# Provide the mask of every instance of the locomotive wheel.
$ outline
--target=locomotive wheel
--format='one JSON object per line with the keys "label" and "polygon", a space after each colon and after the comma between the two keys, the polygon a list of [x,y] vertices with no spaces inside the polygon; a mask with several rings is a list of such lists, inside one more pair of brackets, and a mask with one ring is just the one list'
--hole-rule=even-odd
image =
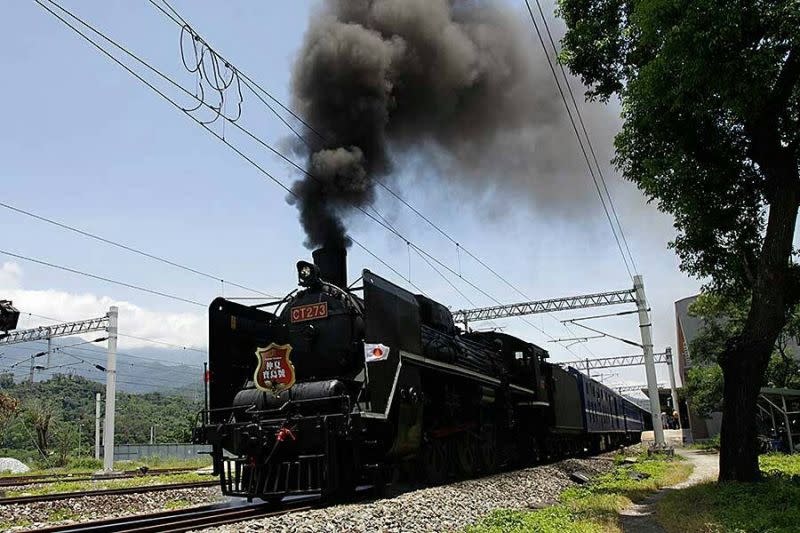
{"label": "locomotive wheel", "polygon": [[422,465],[423,475],[427,482],[433,484],[441,483],[446,480],[448,472],[449,460],[449,455],[447,447],[440,440],[435,440],[425,444],[422,455]]}
{"label": "locomotive wheel", "polygon": [[458,472],[463,476],[468,477],[475,475],[478,467],[479,457],[480,453],[477,439],[466,433],[454,442],[455,452],[455,461]]}
{"label": "locomotive wheel", "polygon": [[498,453],[496,433],[493,428],[485,432],[480,442],[479,453],[480,462],[482,469],[485,473],[492,473],[496,471],[498,466]]}

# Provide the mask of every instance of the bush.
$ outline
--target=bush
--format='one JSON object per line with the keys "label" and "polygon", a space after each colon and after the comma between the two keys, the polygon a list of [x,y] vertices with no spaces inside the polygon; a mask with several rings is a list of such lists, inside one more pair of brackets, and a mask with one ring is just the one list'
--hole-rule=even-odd
{"label": "bush", "polygon": [[715,451],[720,449],[720,435],[713,436],[714,437],[693,443],[688,447],[691,449],[705,451]]}
{"label": "bush", "polygon": [[90,471],[99,470],[103,465],[103,461],[100,459],[95,459],[94,457],[84,456],[79,457],[73,457],[68,460],[67,465],[67,469],[84,470],[92,470]]}
{"label": "bush", "polygon": [[800,455],[789,455],[777,453],[771,453],[759,456],[759,462],[761,470],[765,475],[772,477],[786,478],[791,480],[800,481]]}

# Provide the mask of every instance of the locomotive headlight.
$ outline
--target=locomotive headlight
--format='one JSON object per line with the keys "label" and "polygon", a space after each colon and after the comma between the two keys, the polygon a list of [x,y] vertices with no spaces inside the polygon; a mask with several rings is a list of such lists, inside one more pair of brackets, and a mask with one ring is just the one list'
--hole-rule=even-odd
{"label": "locomotive headlight", "polygon": [[318,267],[314,264],[303,261],[299,261],[297,264],[298,280],[299,285],[309,287],[313,286],[319,283],[319,274]]}

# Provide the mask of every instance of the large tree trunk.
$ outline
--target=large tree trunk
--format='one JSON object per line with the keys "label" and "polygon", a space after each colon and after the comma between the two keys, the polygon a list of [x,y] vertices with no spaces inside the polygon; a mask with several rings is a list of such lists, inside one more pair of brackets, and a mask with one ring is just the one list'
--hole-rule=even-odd
{"label": "large tree trunk", "polygon": [[772,187],[768,199],[770,207],[766,231],[751,293],[751,304],[742,332],[731,341],[720,359],[724,379],[723,416],[721,434],[720,481],[755,481],[759,479],[757,432],[756,420],[758,395],[769,360],[776,341],[787,320],[788,309],[796,304],[794,281],[790,269],[790,260],[800,194],[796,160],[774,150],[769,154],[763,154],[764,170],[771,178]]}
{"label": "large tree trunk", "polygon": [[758,451],[756,418],[757,414],[757,401],[762,379],[771,350],[771,346],[742,345],[737,346],[735,353],[731,351],[726,354],[726,360],[722,365],[724,380],[722,429],[721,427],[720,481],[753,481],[759,479]]}

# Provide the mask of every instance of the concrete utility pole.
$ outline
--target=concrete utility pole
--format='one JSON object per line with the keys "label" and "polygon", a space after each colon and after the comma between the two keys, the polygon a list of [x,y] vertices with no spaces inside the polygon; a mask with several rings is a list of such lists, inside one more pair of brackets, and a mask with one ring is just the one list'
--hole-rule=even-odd
{"label": "concrete utility pole", "polygon": [[100,413],[101,409],[101,394],[96,392],[95,419],[95,459],[100,460],[100,448],[101,444],[100,435],[100,423],[101,417]]}
{"label": "concrete utility pole", "polygon": [[665,439],[660,415],[661,410],[653,351],[652,332],[652,326],[648,311],[648,306],[645,294],[642,275],[635,275],[634,280],[634,288],[636,295],[636,299],[643,350],[646,375],[655,443],[658,446],[665,446]]}
{"label": "concrete utility pole", "polygon": [[29,384],[30,387],[32,387],[34,382],[34,376],[35,368],[34,364],[35,359],[35,355],[31,355],[30,360]]}
{"label": "concrete utility pole", "polygon": [[678,421],[679,429],[682,429],[682,424],[680,414],[680,409],[679,400],[677,392],[672,353],[671,347],[667,347],[666,352],[667,362],[671,392],[671,395],[674,411],[678,412]]}
{"label": "concrete utility pole", "polygon": [[116,377],[116,358],[118,323],[118,309],[115,305],[109,308],[108,319],[108,341],[106,375],[106,393],[105,416],[104,439],[104,461],[103,468],[104,472],[109,473],[113,471],[114,449],[115,399]]}

